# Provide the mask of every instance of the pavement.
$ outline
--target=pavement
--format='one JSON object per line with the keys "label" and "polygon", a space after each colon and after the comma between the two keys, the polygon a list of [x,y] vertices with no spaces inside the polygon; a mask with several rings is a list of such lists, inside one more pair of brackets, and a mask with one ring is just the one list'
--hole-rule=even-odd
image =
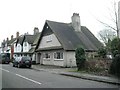
{"label": "pavement", "polygon": [[114,77],[110,76],[112,77],[104,76],[99,76],[85,73],[77,72],[72,72],[78,69],[74,67],[70,68],[65,68],[57,66],[46,65],[42,65],[38,64],[36,65],[32,65],[32,69],[34,69],[40,71],[44,71],[49,72],[55,74],[63,75],[73,77],[79,78],[83,79],[96,81],[101,82],[107,83],[111,84],[120,85],[120,79],[119,79],[115,77]]}

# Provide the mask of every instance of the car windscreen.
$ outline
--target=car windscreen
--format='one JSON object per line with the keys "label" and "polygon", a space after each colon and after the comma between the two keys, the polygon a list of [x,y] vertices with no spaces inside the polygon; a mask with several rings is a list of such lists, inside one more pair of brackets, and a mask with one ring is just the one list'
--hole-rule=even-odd
{"label": "car windscreen", "polygon": [[29,57],[21,57],[23,58],[21,59],[26,61],[27,60],[31,60],[31,58]]}
{"label": "car windscreen", "polygon": [[10,54],[8,53],[2,53],[1,55],[1,59],[2,58],[10,59]]}

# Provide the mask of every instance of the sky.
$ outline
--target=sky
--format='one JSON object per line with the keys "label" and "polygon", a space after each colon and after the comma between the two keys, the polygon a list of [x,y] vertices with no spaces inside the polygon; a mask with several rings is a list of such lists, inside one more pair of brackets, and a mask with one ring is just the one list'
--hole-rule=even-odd
{"label": "sky", "polygon": [[[33,31],[34,27],[38,27],[40,32],[41,31],[42,31],[45,21],[46,20],[56,21],[59,22],[70,23],[71,21],[71,17],[73,13],[79,13],[80,17],[81,25],[84,26],[85,26],[97,37],[98,32],[101,30],[105,29],[104,25],[97,21],[97,19],[111,24],[110,19],[109,21],[111,10],[112,12],[112,4],[113,0],[0,0],[0,42],[1,42],[8,37],[10,39],[13,34],[15,38],[16,36],[16,32],[19,31],[20,35],[21,35],[28,32],[29,34],[33,34]],[[116,0],[117,3],[120,0]]]}

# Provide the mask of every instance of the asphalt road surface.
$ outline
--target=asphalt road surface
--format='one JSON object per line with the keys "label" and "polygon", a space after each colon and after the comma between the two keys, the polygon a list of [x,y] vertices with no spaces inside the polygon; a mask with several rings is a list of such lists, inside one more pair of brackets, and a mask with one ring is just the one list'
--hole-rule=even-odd
{"label": "asphalt road surface", "polygon": [[[9,64],[3,64],[1,68],[1,63],[0,66],[0,81],[2,77],[2,81],[0,83],[0,89],[1,87],[2,86],[2,88],[118,88],[118,86],[116,85],[110,84],[94,81],[81,79],[73,77],[65,76],[61,75],[53,74],[49,72],[42,71],[38,71],[33,69],[25,68],[16,68],[11,66],[13,65]],[[2,82],[2,85],[1,84]]]}

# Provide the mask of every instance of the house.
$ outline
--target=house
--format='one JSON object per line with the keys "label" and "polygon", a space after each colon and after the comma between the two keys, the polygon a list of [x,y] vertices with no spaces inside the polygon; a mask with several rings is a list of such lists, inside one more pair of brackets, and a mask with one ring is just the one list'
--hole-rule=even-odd
{"label": "house", "polygon": [[35,34],[31,35],[27,33],[26,33],[23,35],[19,36],[17,40],[15,45],[14,46],[14,57],[28,56],[30,56],[32,59],[32,56],[34,52],[33,47],[32,46],[36,38],[38,37],[39,29],[35,27],[34,29],[34,33]]}
{"label": "house", "polygon": [[11,60],[13,58],[14,46],[13,45],[17,38],[13,38],[13,35],[11,35],[11,40],[8,41],[8,44],[10,56]]}
{"label": "house", "polygon": [[5,53],[9,53],[10,51],[9,52],[10,49],[8,45],[9,41],[9,40],[8,36],[6,40],[4,39],[1,46],[2,48],[2,52]]}
{"label": "house", "polygon": [[14,58],[17,57],[23,56],[22,55],[22,53],[21,53],[23,50],[23,45],[24,35],[19,36],[19,32],[17,32],[18,36],[16,41],[13,46],[14,46]]}
{"label": "house", "polygon": [[1,45],[1,53],[10,53],[10,58],[14,57],[12,56],[14,55],[10,52],[13,52],[13,45],[12,47],[13,42],[17,39],[12,37],[14,36],[12,35],[11,34],[11,38],[10,41],[8,37],[7,40],[3,40],[3,41]]}
{"label": "house", "polygon": [[102,45],[95,36],[91,33],[87,27],[83,26],[81,26],[80,22],[80,18],[79,14],[75,13],[74,13],[72,17],[72,23],[64,23],[52,21],[46,20],[37,45],[36,48],[36,54],[37,52],[36,58],[36,62],[40,62],[40,64],[51,65],[53,65],[65,67],[69,67],[76,66],[75,51],[78,46],[80,46],[84,48],[87,54],[88,54],[92,55],[98,48],[102,46]]}
{"label": "house", "polygon": [[13,43],[16,39],[17,38],[13,38],[13,35],[11,35],[11,39],[9,40],[8,36],[6,40],[4,39],[2,43],[1,44],[1,49],[2,49],[1,53],[11,53],[11,47]]}
{"label": "house", "polygon": [[35,36],[33,35],[26,35],[23,37],[25,37],[23,41],[23,53],[21,53],[25,56],[32,56],[32,52],[33,53],[31,49],[32,47],[33,41],[34,43]]}
{"label": "house", "polygon": [[1,45],[2,53],[6,52],[5,51],[5,38],[2,43],[1,41]]}

